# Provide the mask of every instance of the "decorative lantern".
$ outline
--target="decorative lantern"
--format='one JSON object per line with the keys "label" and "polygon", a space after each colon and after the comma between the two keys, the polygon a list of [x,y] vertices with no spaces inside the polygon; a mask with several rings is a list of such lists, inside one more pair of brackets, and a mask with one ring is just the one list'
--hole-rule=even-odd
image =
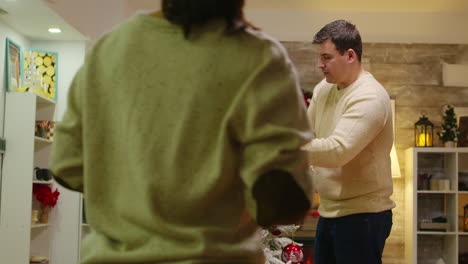
{"label": "decorative lantern", "polygon": [[415,124],[415,146],[418,147],[432,147],[433,145],[433,124],[426,116],[425,118],[424,113],[420,118]]}

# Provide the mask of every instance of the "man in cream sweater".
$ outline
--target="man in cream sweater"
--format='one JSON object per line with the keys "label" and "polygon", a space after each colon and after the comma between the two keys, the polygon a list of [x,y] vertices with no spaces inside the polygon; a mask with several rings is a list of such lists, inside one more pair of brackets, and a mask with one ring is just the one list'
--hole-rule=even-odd
{"label": "man in cream sweater", "polygon": [[319,58],[317,65],[326,78],[315,87],[308,113],[316,138],[303,147],[309,152],[310,162],[315,171],[315,186],[321,197],[319,212],[321,216],[318,224],[315,245],[315,264],[344,263],[364,263],[368,264],[381,263],[381,258],[386,239],[389,236],[392,224],[392,209],[396,205],[390,198],[393,191],[389,153],[393,142],[392,116],[389,95],[383,87],[370,73],[365,71],[361,65],[362,45],[360,34],[354,25],[344,20],[338,20],[324,26],[314,37],[313,43],[318,46]]}

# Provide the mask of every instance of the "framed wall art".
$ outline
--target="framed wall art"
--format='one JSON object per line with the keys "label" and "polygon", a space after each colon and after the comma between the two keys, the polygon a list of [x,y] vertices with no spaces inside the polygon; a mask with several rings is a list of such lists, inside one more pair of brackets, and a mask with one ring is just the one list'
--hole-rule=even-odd
{"label": "framed wall art", "polygon": [[57,70],[58,60],[58,54],[55,52],[45,51],[33,49],[25,49],[24,52],[23,66],[24,70],[23,83],[19,92],[32,92],[55,101],[57,98],[57,88],[58,74]]}
{"label": "framed wall art", "polygon": [[21,88],[22,72],[22,67],[21,50],[20,46],[7,37],[6,39],[6,82],[7,88],[6,86],[7,91],[16,91]]}

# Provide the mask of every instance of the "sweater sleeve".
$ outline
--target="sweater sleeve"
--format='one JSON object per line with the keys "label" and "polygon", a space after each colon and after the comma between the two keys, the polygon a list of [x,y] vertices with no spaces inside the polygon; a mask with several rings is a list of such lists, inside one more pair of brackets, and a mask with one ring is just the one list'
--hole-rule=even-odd
{"label": "sweater sleeve", "polygon": [[[270,213],[274,211],[279,212],[286,216],[283,205],[273,202],[273,198],[288,201],[292,192],[302,193],[302,199],[307,210],[312,191],[312,180],[308,173],[307,153],[299,148],[311,139],[311,134],[304,101],[299,86],[296,72],[281,45],[272,44],[271,49],[267,49],[262,57],[263,61],[259,62],[257,67],[242,89],[232,120],[232,125],[236,138],[242,149],[242,156],[240,174],[246,186],[246,199],[250,213],[254,216],[260,212],[262,206],[279,207],[267,209]],[[281,190],[283,178],[290,178],[293,182],[290,186],[297,185],[299,189]],[[274,222],[279,219],[269,219],[270,223]],[[272,181],[276,177],[278,181]],[[253,197],[255,193],[260,195]],[[253,190],[256,183],[255,192]],[[261,217],[257,216],[257,221]],[[259,180],[262,175],[263,179]]]}
{"label": "sweater sleeve", "polygon": [[82,97],[80,95],[84,71],[82,67],[75,77],[70,88],[68,98],[68,105],[62,121],[57,124],[55,132],[50,162],[49,166],[53,174],[56,181],[61,185],[69,189],[82,192],[83,190],[83,155],[82,132],[81,103]]}
{"label": "sweater sleeve", "polygon": [[[307,115],[311,124],[314,124],[315,122],[315,118],[316,108],[317,92],[314,91],[313,96],[312,96],[310,104],[307,110]],[[312,135],[314,139],[315,137],[315,132],[312,128]]]}
{"label": "sweater sleeve", "polygon": [[384,99],[377,94],[371,93],[367,93],[349,99],[345,106],[344,111],[335,128],[331,135],[326,138],[318,138],[314,139],[304,146],[303,149],[309,151],[309,161],[311,165],[320,167],[335,168],[342,167],[354,158],[378,135],[388,121],[389,114],[389,109]]}

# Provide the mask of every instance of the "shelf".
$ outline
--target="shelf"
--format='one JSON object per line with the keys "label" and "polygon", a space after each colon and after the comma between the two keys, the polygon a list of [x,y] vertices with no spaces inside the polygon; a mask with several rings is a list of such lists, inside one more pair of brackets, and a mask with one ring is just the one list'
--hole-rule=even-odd
{"label": "shelf", "polygon": [[45,263],[49,263],[49,259],[48,257],[40,256],[30,256],[30,263],[38,263],[36,264]]}
{"label": "shelf", "polygon": [[54,183],[53,182],[53,180],[46,181],[38,180],[33,180],[33,184],[42,184],[46,185]]}
{"label": "shelf", "polygon": [[37,94],[35,94],[37,97],[37,104],[40,105],[56,105],[56,102],[53,100],[42,96]]}
{"label": "shelf", "polygon": [[84,227],[90,227],[90,225],[85,223],[82,223],[81,226]]}
{"label": "shelf", "polygon": [[438,191],[422,190],[424,191],[420,190],[416,192],[419,194],[454,194],[458,192],[456,191]]}
{"label": "shelf", "polygon": [[439,231],[441,232],[437,231],[417,231],[417,234],[420,235],[455,235],[458,233],[456,232],[445,232]]}
{"label": "shelf", "polygon": [[40,137],[35,136],[34,138],[36,143],[41,143],[52,144],[53,142],[54,141],[50,140]]}
{"label": "shelf", "polygon": [[457,152],[462,153],[468,153],[468,147],[457,147],[456,150],[457,148]]}
{"label": "shelf", "polygon": [[[468,190],[460,190],[460,183],[468,184],[468,177],[466,182],[462,181],[459,172],[468,171],[468,148],[411,148],[406,150],[405,161],[406,187],[405,192],[406,208],[405,215],[408,219],[405,224],[405,253],[406,263],[434,263],[442,257],[447,264],[461,264],[458,258],[459,252],[468,252],[468,232],[463,232],[462,221],[464,210],[464,205],[468,203]],[[426,219],[430,220],[444,216],[447,220],[447,231],[429,231],[419,230],[419,222]],[[449,186],[446,182],[431,182],[426,176],[433,175],[432,179],[448,179]],[[431,185],[437,188],[430,190]]]}
{"label": "shelf", "polygon": [[414,147],[414,151],[416,152],[429,153],[451,153],[455,152],[460,148],[452,147]]}
{"label": "shelf", "polygon": [[45,228],[50,226],[50,224],[46,223],[44,224],[39,224],[31,225],[31,229],[40,228]]}
{"label": "shelf", "polygon": [[468,147],[413,147],[414,151],[418,153],[468,153]]}

